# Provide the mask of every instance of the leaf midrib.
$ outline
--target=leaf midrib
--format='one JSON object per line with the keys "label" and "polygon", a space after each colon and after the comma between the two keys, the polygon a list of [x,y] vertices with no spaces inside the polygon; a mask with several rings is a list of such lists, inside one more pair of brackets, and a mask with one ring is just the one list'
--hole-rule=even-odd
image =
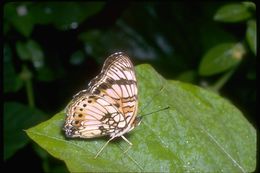
{"label": "leaf midrib", "polygon": [[[90,150],[86,150],[86,149],[81,147],[81,146],[71,142],[64,140],[63,140],[60,138],[59,138],[52,136],[47,135],[43,133],[31,131],[30,130],[26,130],[26,132],[40,136],[42,136],[46,138],[49,138],[50,139],[59,141],[64,142],[70,145],[73,145],[77,147],[81,150],[91,153],[94,155],[95,155],[94,153],[89,151]],[[114,165],[115,166],[111,166],[111,162],[112,164],[113,162],[110,161],[109,164],[110,162],[110,167],[118,167],[118,164],[122,162],[117,163],[114,163]],[[131,156],[128,155],[128,159],[135,164],[137,164],[132,160]],[[124,167],[125,169],[124,165],[119,166],[123,169],[119,169],[122,170],[123,170]],[[104,160],[106,161],[107,159],[102,158],[102,157],[103,156],[98,156],[100,157]],[[137,166],[139,168],[140,168],[138,164]],[[118,146],[117,146],[117,147],[121,148]]]}

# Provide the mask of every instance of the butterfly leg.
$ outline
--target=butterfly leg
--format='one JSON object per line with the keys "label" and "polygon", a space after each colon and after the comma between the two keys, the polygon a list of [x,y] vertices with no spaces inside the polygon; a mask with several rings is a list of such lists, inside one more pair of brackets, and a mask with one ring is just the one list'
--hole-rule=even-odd
{"label": "butterfly leg", "polygon": [[121,137],[129,144],[129,147],[123,152],[125,153],[131,148],[133,144],[122,135]]}
{"label": "butterfly leg", "polygon": [[98,156],[102,151],[108,144],[113,138],[114,140],[114,137],[113,137],[109,139],[102,147],[99,151],[94,158],[96,159]]}

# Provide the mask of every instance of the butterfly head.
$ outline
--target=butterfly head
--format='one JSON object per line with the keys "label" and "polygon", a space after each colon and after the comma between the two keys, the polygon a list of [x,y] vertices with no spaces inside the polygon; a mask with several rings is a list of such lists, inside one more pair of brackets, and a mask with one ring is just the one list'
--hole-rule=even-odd
{"label": "butterfly head", "polygon": [[142,119],[140,118],[142,117],[136,117],[131,125],[131,126],[128,132],[129,132],[135,128],[136,127],[140,125]]}

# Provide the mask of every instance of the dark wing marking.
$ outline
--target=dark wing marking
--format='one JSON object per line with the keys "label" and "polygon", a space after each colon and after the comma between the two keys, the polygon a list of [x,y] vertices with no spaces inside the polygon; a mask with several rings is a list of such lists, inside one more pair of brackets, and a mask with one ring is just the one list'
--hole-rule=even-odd
{"label": "dark wing marking", "polygon": [[[73,137],[90,138],[107,135],[115,134],[119,133],[124,130],[127,126],[127,122],[123,115],[121,114],[115,106],[107,101],[103,97],[97,96],[81,95],[77,102],[74,102],[69,105],[67,109],[67,115],[66,124],[64,128],[68,137]],[[88,102],[90,99],[92,102]]]}
{"label": "dark wing marking", "polygon": [[137,95],[137,85],[134,67],[130,59],[126,54],[120,52],[112,55],[108,57],[104,63],[101,73],[93,79],[89,83],[87,92],[99,95],[115,105],[119,110],[127,119],[128,123],[132,123],[136,116],[138,100]]}

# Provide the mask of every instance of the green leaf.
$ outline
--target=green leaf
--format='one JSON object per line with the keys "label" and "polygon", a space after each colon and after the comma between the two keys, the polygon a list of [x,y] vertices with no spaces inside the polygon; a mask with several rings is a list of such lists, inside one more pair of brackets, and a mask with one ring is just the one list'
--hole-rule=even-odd
{"label": "green leaf", "polygon": [[[53,19],[53,12],[51,6],[52,2],[41,2],[39,3],[35,3],[31,6],[30,11],[31,12],[34,23],[37,24],[46,25],[51,23]],[[60,3],[60,7],[62,8],[62,3]]]}
{"label": "green leaf", "polygon": [[43,52],[39,44],[34,40],[29,40],[27,43],[27,48],[30,53],[31,57],[31,60],[35,68],[39,68],[43,67],[44,63],[44,57]]}
{"label": "green leaf", "polygon": [[10,2],[12,3],[7,3],[4,7],[4,18],[14,26],[16,30],[26,37],[29,37],[33,29],[34,25],[32,17],[30,13],[29,12],[28,3],[20,4],[16,2]]}
{"label": "green leaf", "polygon": [[19,41],[17,42],[16,47],[17,54],[18,54],[21,60],[30,60],[33,64],[36,69],[42,68],[44,65],[44,55],[40,45],[34,40],[28,40],[28,41],[24,43]]}
{"label": "green leaf", "polygon": [[250,48],[255,55],[256,55],[256,44],[257,46],[256,37],[256,21],[252,20],[253,21],[249,21],[247,24],[246,38]]}
{"label": "green leaf", "polygon": [[[68,168],[71,172],[162,172],[250,172],[254,171],[256,164],[256,131],[253,127],[244,117],[241,112],[228,101],[215,94],[193,85],[163,79],[150,65],[141,65],[136,68],[139,87],[139,115],[144,115],[141,124],[125,137],[134,144],[125,154],[124,152],[129,146],[123,139],[119,138],[109,143],[96,160],[94,157],[108,139],[109,138],[79,139],[66,139],[62,130],[66,116],[63,111],[57,114],[50,119],[36,126],[26,130],[27,134],[37,143],[55,157],[65,161]],[[170,109],[151,114],[148,113],[170,106]]]}
{"label": "green leaf", "polygon": [[[108,54],[112,52],[125,51],[133,52],[136,56],[137,57],[141,59],[155,59],[156,57],[156,53],[149,43],[145,40],[144,36],[137,32],[127,24],[121,21],[119,21],[115,27],[111,29],[103,31],[97,30],[90,30],[81,34],[80,35],[79,37],[82,42],[84,42],[85,46],[85,51],[92,56],[96,58],[97,62],[101,63],[105,60],[104,59],[98,57],[103,57],[100,55]],[[106,49],[101,48],[106,46]],[[167,49],[166,46],[165,44],[165,49]]]}
{"label": "green leaf", "polygon": [[214,20],[218,21],[227,22],[238,22],[243,21],[251,17],[252,15],[250,11],[247,6],[248,5],[237,3],[235,4],[230,4],[222,6],[216,13],[214,17]]}
{"label": "green leaf", "polygon": [[31,55],[26,45],[27,44],[20,41],[19,40],[16,44],[16,49],[17,53],[21,60],[29,60],[31,57]]}
{"label": "green leaf", "polygon": [[51,16],[52,14],[52,21],[55,26],[59,29],[65,30],[70,29],[74,29],[78,27],[79,23],[86,19],[86,18],[91,16],[95,14],[100,11],[103,7],[105,3],[103,2],[89,2],[85,3],[65,2],[61,3],[63,4],[52,2],[54,3],[50,3],[45,7],[49,9],[50,13]]}
{"label": "green leaf", "polygon": [[254,2],[248,1],[244,1],[246,2],[242,2],[245,6],[253,11],[257,10],[256,9],[256,4]]}
{"label": "green leaf", "polygon": [[210,49],[203,57],[199,67],[199,74],[204,76],[208,76],[217,74],[225,71],[235,66],[240,62],[241,62],[243,56],[245,52],[245,50],[244,46],[240,43],[224,43],[216,46]]}
{"label": "green leaf", "polygon": [[34,108],[29,108],[29,107],[19,103],[15,102],[6,102],[4,105],[4,160],[6,160],[12,156],[15,152],[26,145],[29,141],[29,139],[25,134],[24,130],[44,120],[45,119],[42,112]]}

